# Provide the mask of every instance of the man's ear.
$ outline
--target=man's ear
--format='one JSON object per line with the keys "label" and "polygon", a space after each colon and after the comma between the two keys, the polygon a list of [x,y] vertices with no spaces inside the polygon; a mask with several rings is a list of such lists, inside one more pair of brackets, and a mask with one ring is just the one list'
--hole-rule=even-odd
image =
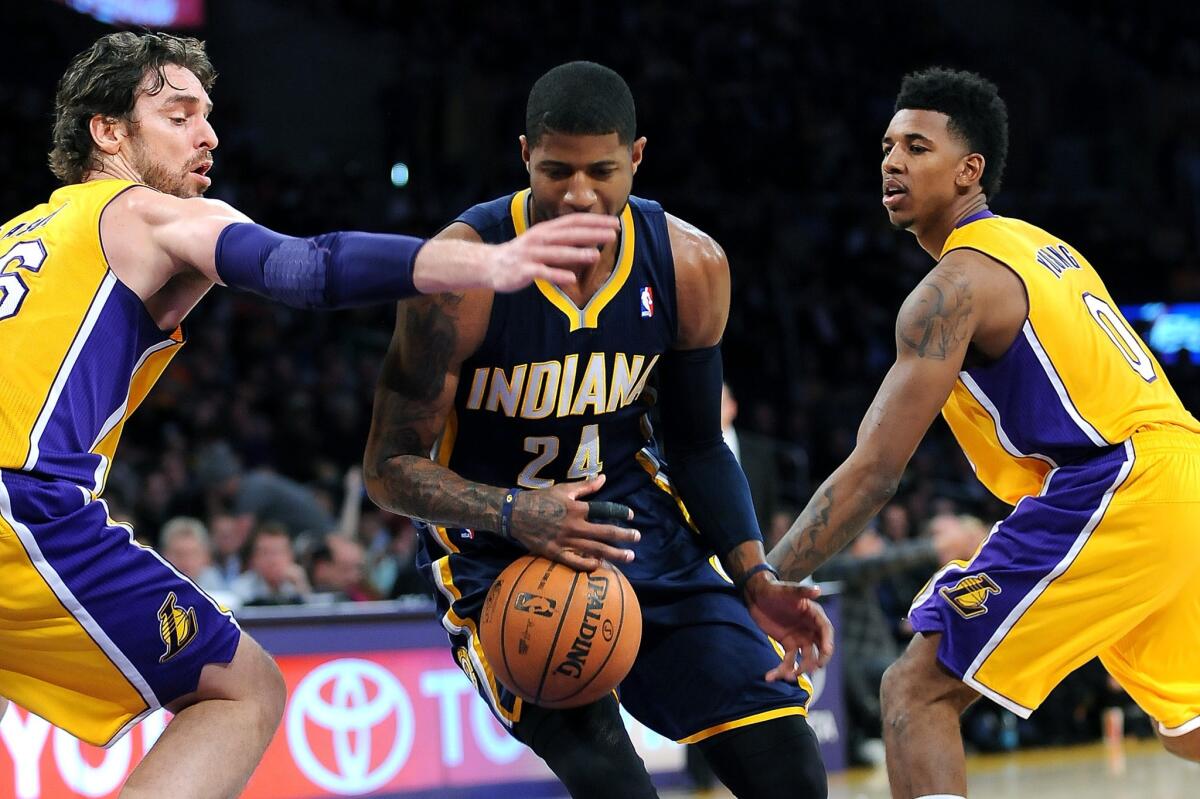
{"label": "man's ear", "polygon": [[971,153],[963,158],[956,176],[956,184],[961,188],[965,188],[977,182],[981,182],[986,164],[983,154]]}
{"label": "man's ear", "polygon": [[130,132],[128,124],[125,120],[115,117],[97,114],[89,119],[89,130],[93,141],[98,149],[107,155],[114,155],[119,152],[122,141],[128,137]]}

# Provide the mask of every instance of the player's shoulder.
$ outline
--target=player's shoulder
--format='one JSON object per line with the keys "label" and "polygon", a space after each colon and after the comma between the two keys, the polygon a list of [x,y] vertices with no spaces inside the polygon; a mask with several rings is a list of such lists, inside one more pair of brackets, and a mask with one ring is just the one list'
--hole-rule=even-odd
{"label": "player's shoulder", "polygon": [[[507,233],[507,228],[511,225],[513,201],[521,192],[513,192],[472,206],[462,212],[444,228],[443,232],[455,227],[464,226],[473,230],[484,241],[494,242],[499,236]],[[453,235],[447,237],[460,238],[463,236]]]}
{"label": "player's shoulder", "polygon": [[628,203],[635,211],[648,218],[661,217],[665,217],[666,213],[661,204],[656,201],[634,195],[630,195],[628,199]]}
{"label": "player's shoulder", "polygon": [[241,212],[222,200],[197,197],[184,199],[164,193],[145,185],[134,185],[113,198],[105,214],[128,215],[131,219],[153,225],[160,225],[187,218],[205,216],[235,217],[240,221],[250,221]]}
{"label": "player's shoulder", "polygon": [[729,265],[725,252],[713,237],[683,219],[667,214],[666,221],[674,265],[676,300],[678,310],[677,347],[683,349],[712,346],[720,340],[728,317],[730,285]]}
{"label": "player's shoulder", "polygon": [[913,292],[914,296],[931,289],[943,303],[971,301],[980,308],[987,308],[989,303],[1010,292],[1023,293],[1019,277],[1009,264],[990,253],[970,248],[958,248],[945,253],[932,268]]}
{"label": "player's shoulder", "polygon": [[677,276],[683,277],[694,273],[698,278],[707,278],[719,273],[727,273],[729,267],[727,257],[722,247],[713,237],[696,226],[667,212],[665,218]]}

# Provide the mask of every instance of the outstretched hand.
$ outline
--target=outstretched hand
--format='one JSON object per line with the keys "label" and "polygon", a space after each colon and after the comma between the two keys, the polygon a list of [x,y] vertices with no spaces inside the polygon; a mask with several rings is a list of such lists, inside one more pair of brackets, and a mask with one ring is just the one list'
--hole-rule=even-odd
{"label": "outstretched hand", "polygon": [[824,611],[816,601],[820,591],[819,587],[781,581],[768,573],[748,583],[746,590],[746,601],[752,617],[762,630],[785,648],[785,654],[782,663],[764,676],[769,681],[792,681],[802,672],[809,673],[827,664],[834,651],[834,635],[832,626]]}
{"label": "outstretched hand", "polygon": [[535,280],[544,280],[557,285],[567,285],[576,283],[576,273],[562,267],[585,266],[595,263],[599,257],[599,248],[614,242],[619,224],[615,217],[601,214],[575,213],[533,225],[524,234],[497,246],[489,264],[487,276],[491,288],[498,292],[511,292],[524,288]]}

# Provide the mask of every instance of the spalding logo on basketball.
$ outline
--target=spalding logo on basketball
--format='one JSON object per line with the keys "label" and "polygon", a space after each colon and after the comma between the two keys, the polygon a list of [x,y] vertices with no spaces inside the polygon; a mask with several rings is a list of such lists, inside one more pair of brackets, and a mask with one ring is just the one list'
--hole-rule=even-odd
{"label": "spalding logo on basketball", "polygon": [[609,692],[630,672],[640,644],[642,622],[638,600],[626,578],[608,562],[592,573],[579,572],[548,559],[527,555],[515,560],[495,580],[485,600],[481,615],[480,635],[484,652],[498,680],[524,700],[548,708],[566,708],[589,704]]}

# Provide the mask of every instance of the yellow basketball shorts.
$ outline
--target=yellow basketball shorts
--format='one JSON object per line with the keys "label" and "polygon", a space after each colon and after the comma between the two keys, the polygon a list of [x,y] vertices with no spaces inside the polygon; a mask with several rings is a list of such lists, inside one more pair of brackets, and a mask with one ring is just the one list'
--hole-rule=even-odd
{"label": "yellow basketball shorts", "polygon": [[134,543],[130,527],[111,522],[105,502],[95,500],[71,483],[39,480],[22,473],[0,470],[0,694],[80,739],[99,746],[109,746],[145,715],[195,690],[204,664],[230,662],[240,639],[240,630],[230,615],[150,549]]}
{"label": "yellow basketball shorts", "polygon": [[909,617],[917,632],[941,634],[938,655],[943,665],[977,691],[1026,718],[1067,674],[1096,655],[1142,708],[1157,721],[1163,735],[1181,735],[1200,728],[1200,435],[1148,430],[1085,461],[1060,466],[1048,474],[1040,495],[1022,498],[1010,516],[996,525],[970,563],[956,562],[943,568],[915,599]]}

